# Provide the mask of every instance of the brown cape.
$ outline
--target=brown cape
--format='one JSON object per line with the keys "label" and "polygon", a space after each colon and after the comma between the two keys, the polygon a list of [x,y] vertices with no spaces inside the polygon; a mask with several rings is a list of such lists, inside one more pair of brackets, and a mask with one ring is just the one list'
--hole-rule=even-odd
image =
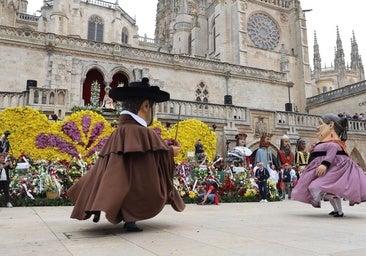
{"label": "brown cape", "polygon": [[184,203],[173,184],[173,179],[175,167],[172,148],[167,146],[159,136],[152,130],[140,125],[129,115],[121,115],[118,126],[100,152],[99,157],[92,169],[87,172],[78,182],[69,189],[67,193],[74,205],[71,217],[81,220],[85,219],[87,212],[96,211],[104,211],[108,221],[115,224],[124,221],[134,221],[152,218],[161,211],[166,203],[170,203],[176,211],[183,211],[185,207]]}

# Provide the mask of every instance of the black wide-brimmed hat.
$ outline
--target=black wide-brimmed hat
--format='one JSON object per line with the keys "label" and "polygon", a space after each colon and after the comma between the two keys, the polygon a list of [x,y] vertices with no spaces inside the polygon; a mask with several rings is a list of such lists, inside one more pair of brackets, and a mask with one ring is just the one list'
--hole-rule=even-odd
{"label": "black wide-brimmed hat", "polygon": [[137,98],[142,99],[148,99],[158,103],[161,102],[168,101],[170,98],[170,93],[163,91],[157,86],[150,86],[148,78],[143,78],[141,82],[134,82],[130,83],[127,87],[120,87],[112,88],[109,92],[109,96],[113,99],[117,101],[123,101],[127,99]]}

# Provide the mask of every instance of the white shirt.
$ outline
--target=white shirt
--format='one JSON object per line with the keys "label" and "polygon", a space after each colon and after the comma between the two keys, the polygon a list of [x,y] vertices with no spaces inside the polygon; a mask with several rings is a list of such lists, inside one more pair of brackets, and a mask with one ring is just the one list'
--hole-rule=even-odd
{"label": "white shirt", "polygon": [[7,180],[6,171],[3,167],[1,170],[1,174],[0,179],[2,181],[6,181]]}
{"label": "white shirt", "polygon": [[145,127],[147,127],[147,125],[146,121],[142,119],[142,118],[135,114],[129,111],[125,110],[124,110],[119,114],[124,115],[129,115],[136,121],[140,124]]}
{"label": "white shirt", "polygon": [[279,175],[278,172],[270,168],[269,169],[270,177],[274,180],[277,185],[279,179]]}

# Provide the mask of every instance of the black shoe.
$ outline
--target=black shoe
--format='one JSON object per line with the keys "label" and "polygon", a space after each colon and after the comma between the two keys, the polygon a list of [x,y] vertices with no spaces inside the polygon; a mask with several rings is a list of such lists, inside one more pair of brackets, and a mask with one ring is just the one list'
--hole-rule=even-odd
{"label": "black shoe", "polygon": [[96,211],[95,213],[94,211],[94,215],[93,222],[95,223],[99,222],[100,218],[101,211],[100,213],[100,211]]}
{"label": "black shoe", "polygon": [[339,213],[337,211],[333,211],[328,214],[332,216],[333,216]]}
{"label": "black shoe", "polygon": [[95,222],[95,223],[99,221],[101,212],[99,211],[87,211],[85,216],[84,219],[85,220],[89,219],[92,215],[94,215],[93,222]]}
{"label": "black shoe", "polygon": [[343,214],[339,214],[337,211],[337,213],[333,215],[333,217],[340,218],[341,218],[345,215],[342,213]]}
{"label": "black shoe", "polygon": [[124,225],[124,229],[128,232],[141,232],[144,230],[140,228],[135,225],[133,226],[129,226],[126,222]]}

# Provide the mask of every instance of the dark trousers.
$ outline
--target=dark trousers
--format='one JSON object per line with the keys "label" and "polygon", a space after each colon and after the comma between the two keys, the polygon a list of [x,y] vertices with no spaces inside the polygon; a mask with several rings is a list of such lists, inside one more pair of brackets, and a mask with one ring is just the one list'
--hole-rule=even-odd
{"label": "dark trousers", "polygon": [[6,202],[10,202],[9,186],[10,185],[9,181],[0,181],[0,190],[3,190],[5,196],[5,200]]}
{"label": "dark trousers", "polygon": [[267,198],[268,189],[267,186],[267,181],[260,181],[259,183],[258,181],[258,186],[261,197],[262,200]]}

